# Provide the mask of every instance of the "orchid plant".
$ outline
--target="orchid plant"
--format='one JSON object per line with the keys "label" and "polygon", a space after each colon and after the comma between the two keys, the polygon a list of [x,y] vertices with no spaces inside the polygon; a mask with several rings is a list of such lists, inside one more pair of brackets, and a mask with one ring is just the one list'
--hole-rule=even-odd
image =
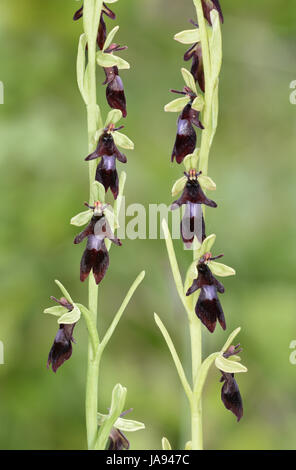
{"label": "orchid plant", "polygon": [[[181,237],[186,248],[192,250],[193,257],[183,282],[179,269],[171,236],[166,221],[162,223],[169,259],[177,291],[188,317],[191,341],[192,373],[191,381],[187,378],[184,368],[169,333],[160,318],[155,313],[155,320],[168,346],[190,406],[191,418],[191,440],[185,445],[186,449],[198,450],[203,448],[202,404],[202,392],[209,369],[213,363],[219,371],[222,384],[221,397],[224,406],[234,414],[239,422],[243,415],[242,399],[234,374],[248,371],[240,362],[240,345],[234,345],[233,341],[240,331],[239,327],[231,334],[222,348],[205,359],[202,358],[202,330],[203,326],[212,334],[215,330],[217,321],[226,330],[226,320],[218,294],[224,294],[224,285],[216,278],[235,275],[234,269],[216,261],[224,255],[213,256],[211,251],[217,235],[206,236],[205,207],[217,208],[216,202],[208,198],[204,192],[217,189],[215,183],[208,175],[208,160],[218,121],[218,100],[219,78],[222,61],[222,47],[221,24],[224,20],[219,0],[193,0],[197,16],[197,22],[191,21],[195,29],[185,30],[176,34],[174,39],[182,44],[190,45],[184,56],[185,61],[192,61],[191,71],[182,67],[181,71],[185,84],[182,91],[170,90],[183,96],[168,103],[164,108],[166,112],[178,112],[177,133],[171,157],[172,162],[185,165],[184,175],[174,183],[172,190],[173,197],[182,192],[181,197],[172,204],[171,209],[177,209],[185,205],[185,212],[181,224]],[[167,438],[163,438],[162,444],[163,449],[170,450],[171,446]],[[199,144],[194,125],[200,130],[200,140]]]}
{"label": "orchid plant", "polygon": [[[80,264],[80,279],[83,283],[88,278],[89,303],[87,307],[74,300],[66,289],[59,281],[55,281],[62,293],[61,299],[52,298],[58,305],[46,309],[45,313],[57,316],[59,328],[48,357],[48,365],[55,372],[72,356],[73,331],[82,316],[85,321],[89,337],[86,389],[86,415],[87,443],[89,449],[108,449],[119,450],[129,448],[129,442],[122,432],[144,429],[144,424],[123,418],[127,389],[118,383],[113,389],[110,408],[107,414],[102,414],[98,410],[99,369],[103,353],[135,291],[145,276],[145,271],[141,272],[132,285],[104,336],[97,326],[98,312],[98,287],[106,275],[109,265],[109,253],[112,243],[121,247],[121,242],[115,235],[118,225],[118,220],[126,178],[125,172],[117,173],[116,162],[127,163],[127,158],[118,148],[133,150],[134,145],[128,137],[120,132],[122,125],[116,127],[118,122],[127,116],[126,99],[122,80],[118,71],[131,68],[127,61],[114,54],[125,49],[114,42],[115,35],[120,27],[116,26],[107,34],[105,17],[114,20],[117,15],[107,6],[117,0],[84,0],[82,7],[75,13],[74,20],[83,19],[83,31],[79,40],[77,63],[77,83],[87,111],[88,148],[89,155],[84,159],[88,162],[89,174],[89,202],[85,203],[87,210],[72,217],[71,224],[80,227],[86,225],[83,231],[75,237],[74,243],[79,244],[87,240]],[[103,122],[100,106],[97,102],[97,65],[102,68],[106,78],[103,84],[106,85],[106,100],[111,109]],[[112,194],[113,206],[106,202],[106,194],[109,189]]]}

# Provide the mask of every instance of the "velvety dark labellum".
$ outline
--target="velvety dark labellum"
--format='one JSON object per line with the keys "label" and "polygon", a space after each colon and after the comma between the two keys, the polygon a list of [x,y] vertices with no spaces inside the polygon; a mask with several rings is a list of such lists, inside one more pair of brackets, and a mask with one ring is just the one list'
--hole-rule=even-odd
{"label": "velvety dark labellum", "polygon": [[80,234],[75,237],[74,243],[77,244],[82,242],[87,236],[87,244],[80,263],[80,279],[83,283],[88,276],[92,269],[96,284],[100,284],[106,273],[109,265],[109,254],[105,244],[105,239],[107,238],[115,244],[121,247],[121,241],[114,236],[104,215],[99,216],[93,216],[89,224]]}
{"label": "velvety dark labellum", "polygon": [[115,144],[111,133],[108,130],[104,131],[99,140],[96,150],[91,154],[87,156],[85,160],[88,161],[98,158],[102,158],[97,168],[96,175],[96,180],[101,183],[104,187],[106,192],[110,188],[112,192],[115,200],[117,198],[119,189],[119,185],[118,174],[116,168],[116,159],[123,163],[127,162],[126,156],[119,151]]}
{"label": "velvety dark labellum", "polygon": [[205,80],[203,64],[202,51],[201,44],[199,43],[195,43],[194,45],[189,48],[186,52],[184,56],[184,60],[188,62],[192,58],[192,62],[191,73],[196,81],[198,82],[200,88],[204,93],[205,91]]}
{"label": "velvety dark labellum", "polygon": [[109,105],[112,109],[118,109],[121,111],[124,118],[127,116],[126,101],[122,79],[119,75],[118,68],[116,66],[108,68],[105,68],[106,79],[104,84],[107,84],[106,91],[106,95],[107,101]]}
{"label": "velvety dark labellum", "polygon": [[109,436],[109,443],[108,450],[128,450],[130,446],[130,444],[128,440],[125,436],[119,429],[113,428]]}
{"label": "velvety dark labellum", "polygon": [[225,22],[224,21],[224,19],[221,7],[219,1],[220,0],[202,0],[202,6],[204,15],[210,25],[212,26],[211,18],[210,16],[210,12],[214,9],[218,11],[220,18],[221,23]]}
{"label": "velvety dark labellum", "polygon": [[243,415],[243,405],[241,396],[238,385],[234,377],[234,374],[226,373],[221,371],[222,375],[221,382],[224,382],[221,392],[221,398],[225,408],[229,410],[237,417],[237,421],[239,422]]}
{"label": "velvety dark labellum", "polygon": [[196,133],[193,127],[193,124],[201,129],[205,129],[204,128],[199,119],[199,112],[192,109],[190,102],[184,108],[181,114],[178,119],[177,124],[177,134],[174,146],[171,157],[171,162],[175,159],[178,164],[182,163],[185,157],[189,154],[193,153],[195,149],[196,145]]}
{"label": "velvety dark labellum", "polygon": [[214,332],[217,320],[218,320],[221,326],[225,331],[226,327],[226,324],[223,310],[218,297],[218,293],[224,293],[224,287],[213,275],[210,269],[204,261],[200,260],[197,266],[198,274],[198,278],[194,280],[192,285],[187,291],[186,296],[190,295],[200,288],[201,290],[195,309],[196,314],[203,324],[207,327],[210,332]]}
{"label": "velvety dark labellum", "polygon": [[71,358],[72,352],[72,342],[74,342],[73,336],[73,331],[76,323],[72,324],[61,324],[57,333],[53,344],[48,357],[47,366],[49,368],[51,364],[53,372],[56,372],[59,367],[67,360]]}
{"label": "velvety dark labellum", "polygon": [[183,216],[180,227],[182,239],[186,246],[190,247],[194,239],[195,235],[201,244],[206,237],[205,230],[205,224],[201,206],[200,204],[194,204],[190,202],[187,202],[184,216]]}

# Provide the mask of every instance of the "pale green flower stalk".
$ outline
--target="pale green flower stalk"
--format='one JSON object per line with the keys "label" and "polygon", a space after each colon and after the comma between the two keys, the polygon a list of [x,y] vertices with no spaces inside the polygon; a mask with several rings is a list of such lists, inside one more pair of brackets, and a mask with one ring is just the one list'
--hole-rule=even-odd
{"label": "pale green flower stalk", "polygon": [[[185,449],[199,450],[203,449],[202,398],[202,393],[204,385],[210,366],[214,363],[219,370],[229,373],[247,372],[246,368],[238,362],[241,358],[234,356],[230,359],[223,356],[240,330],[238,327],[229,337],[222,349],[206,358],[202,359],[202,325],[195,312],[195,306],[198,296],[198,292],[187,297],[186,292],[197,277],[197,267],[198,261],[205,253],[209,253],[216,239],[216,235],[212,234],[200,244],[195,237],[193,244],[193,262],[188,269],[184,284],[180,273],[170,233],[165,220],[162,224],[171,267],[177,291],[188,317],[191,342],[191,352],[192,374],[191,380],[187,379],[184,368],[170,336],[160,318],[155,313],[155,320],[165,339],[171,354],[190,406],[191,418],[190,428],[191,432],[191,440],[185,444]],[[219,77],[222,61],[222,47],[221,28],[218,11],[214,8],[210,14],[212,27],[208,26],[205,19],[201,0],[193,0],[196,11],[198,28],[181,32],[175,35],[174,39],[183,44],[201,44],[205,82],[205,94],[198,93],[194,77],[186,68],[181,70],[186,86],[197,96],[192,103],[192,109],[201,112],[201,121],[204,127],[201,133],[201,139],[200,148],[196,147],[193,153],[186,156],[183,162],[187,173],[192,169],[203,172],[198,180],[203,190],[215,190],[216,186],[212,179],[207,176],[209,155],[217,126],[218,114],[218,95]],[[236,274],[233,268],[210,260],[207,264],[214,275],[219,276],[228,276]],[[165,107],[166,112],[179,112],[190,102],[187,95],[168,103]],[[187,178],[183,177],[176,181],[172,189],[173,197],[184,188]],[[163,448],[169,450],[171,446],[167,438],[163,438],[162,444]],[[203,213],[205,218],[205,209]]]}
{"label": "pale green flower stalk", "polygon": [[[59,316],[58,325],[76,324],[79,320],[82,313],[85,320],[89,336],[86,389],[86,418],[87,440],[88,449],[104,450],[108,444],[109,436],[113,428],[131,432],[144,428],[143,424],[138,422],[121,418],[125,402],[127,390],[119,384],[114,387],[109,411],[107,415],[98,412],[99,370],[103,353],[113,334],[129,302],[145,275],[143,270],[132,285],[105,334],[101,336],[101,332],[98,323],[98,289],[92,271],[89,275],[88,302],[88,308],[79,303],[75,303],[65,288],[60,282],[56,281],[67,301],[74,307],[69,313],[63,306],[47,308],[44,312]],[[98,140],[105,128],[109,125],[115,125],[122,117],[122,112],[115,108],[109,112],[105,123],[102,118],[100,107],[97,102],[96,78],[97,64],[103,67],[111,67],[116,65],[120,69],[129,68],[129,64],[122,59],[112,54],[103,52],[110,45],[119,27],[115,27],[108,35],[102,51],[97,51],[97,36],[103,3],[102,0],[83,0],[83,33],[80,37],[78,49],[77,64],[77,80],[79,89],[86,106],[87,114],[88,146],[88,152],[92,153],[96,148]],[[126,173],[122,172],[119,179],[119,193],[113,207],[106,205],[103,213],[113,233],[118,227],[118,216],[120,209],[126,177]],[[97,161],[93,160],[88,163],[89,167],[89,205],[92,206],[98,201],[105,204],[105,187],[95,180]],[[71,219],[71,224],[78,226],[88,224],[94,212],[90,209],[78,214]],[[116,145],[128,149],[133,149],[134,145],[127,136],[115,131],[113,137]],[[111,243],[106,238],[106,248],[110,251]],[[117,0],[105,0],[105,3],[115,3]]]}

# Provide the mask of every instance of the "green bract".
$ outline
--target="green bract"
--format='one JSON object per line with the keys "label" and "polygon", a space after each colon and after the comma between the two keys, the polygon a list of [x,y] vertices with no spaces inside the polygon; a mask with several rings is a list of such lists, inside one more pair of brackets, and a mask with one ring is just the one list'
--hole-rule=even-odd
{"label": "green bract", "polygon": [[87,41],[87,38],[85,33],[84,33],[80,36],[78,48],[77,63],[77,79],[78,87],[82,96],[83,99],[86,104],[88,103],[88,97],[85,90],[84,86],[85,66],[85,53]]}
{"label": "green bract", "polygon": [[174,39],[179,42],[183,44],[191,44],[196,43],[200,41],[200,33],[198,29],[192,29],[190,30],[185,30],[175,34]]}

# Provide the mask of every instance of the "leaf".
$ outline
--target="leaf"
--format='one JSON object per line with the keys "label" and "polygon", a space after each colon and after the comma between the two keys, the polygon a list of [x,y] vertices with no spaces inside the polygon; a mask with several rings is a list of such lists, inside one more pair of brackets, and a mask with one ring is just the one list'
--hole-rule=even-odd
{"label": "leaf", "polygon": [[102,67],[110,67],[117,66],[119,70],[120,69],[130,69],[130,64],[126,61],[120,57],[117,56],[109,53],[105,53],[101,51],[97,51],[97,63]]}
{"label": "leaf", "polygon": [[170,443],[166,437],[163,437],[162,440],[162,449],[166,451],[168,451],[172,450],[171,444]]}
{"label": "leaf", "polygon": [[192,104],[192,108],[197,111],[202,111],[204,107],[204,97],[203,99],[202,95],[198,95],[194,100]]}
{"label": "leaf", "polygon": [[60,281],[56,280],[55,281],[55,282],[58,286],[65,297],[69,302],[70,303],[73,305],[74,303],[70,295],[66,289]]}
{"label": "leaf", "polygon": [[103,351],[111,338],[124,312],[128,304],[137,288],[144,278],[145,276],[145,271],[142,271],[133,283],[119,309],[115,315],[112,322],[107,331],[103,339],[100,344],[100,348],[102,352]]}
{"label": "leaf", "polygon": [[119,30],[119,26],[117,26],[113,28],[108,35],[104,44],[103,51],[105,51],[109,47],[112,42],[114,37],[118,31]]}
{"label": "leaf", "polygon": [[200,41],[200,33],[199,29],[195,28],[197,29],[185,30],[180,32],[176,34],[175,33],[174,40],[175,40],[183,44],[192,44],[196,43]]}
{"label": "leaf", "polygon": [[177,194],[183,190],[187,180],[186,176],[183,176],[175,182],[172,188],[172,195],[173,197],[177,195]]}
{"label": "leaf", "polygon": [[60,316],[64,314],[67,309],[65,307],[59,306],[55,306],[48,308],[44,310],[45,315],[46,314],[50,314],[56,316]]}
{"label": "leaf", "polygon": [[228,349],[233,343],[234,338],[238,335],[241,330],[241,327],[239,327],[233,331],[229,336],[221,351],[222,353],[228,350]]}
{"label": "leaf", "polygon": [[225,277],[231,276],[236,274],[235,270],[232,268],[224,264],[213,261],[209,261],[209,263],[208,264],[213,274],[218,276]]}
{"label": "leaf", "polygon": [[207,190],[216,190],[216,185],[213,180],[209,177],[208,176],[200,175],[198,179],[202,187]]}
{"label": "leaf", "polygon": [[105,124],[105,128],[110,124],[116,124],[122,117],[122,113],[120,110],[116,109],[113,109],[108,113],[107,118]]}
{"label": "leaf", "polygon": [[210,14],[212,23],[212,34],[210,40],[210,49],[211,67],[212,77],[211,77],[214,82],[214,84],[218,77],[221,69],[222,59],[222,42],[221,27],[219,15],[217,11],[213,9]]}
{"label": "leaf", "polygon": [[[133,420],[129,420],[124,418],[119,417],[116,421],[114,425],[114,427],[124,432],[135,432],[140,430],[145,429],[145,427],[144,423]],[[97,417],[98,425],[100,426],[108,419],[108,415],[99,413],[97,413]]]}
{"label": "leaf", "polygon": [[113,134],[113,137],[116,145],[122,148],[127,149],[133,150],[134,148],[134,144],[126,135],[121,133],[117,131],[116,130]]}
{"label": "leaf", "polygon": [[78,227],[85,225],[89,222],[91,218],[93,213],[92,210],[88,210],[83,212],[82,212],[71,218],[71,219],[70,223]]}
{"label": "leaf", "polygon": [[223,371],[227,373],[240,373],[247,372],[247,368],[238,362],[232,361],[228,359],[227,359],[221,355],[219,355],[215,360],[215,364],[218,369]]}
{"label": "leaf", "polygon": [[192,397],[192,393],[191,388],[187,380],[182,364],[176,351],[175,347],[171,338],[167,330],[161,320],[155,312],[154,317],[155,321],[161,332],[166,342],[173,359],[175,365],[182,385],[187,396],[190,402]]}
{"label": "leaf", "polygon": [[183,68],[182,67],[181,71],[184,80],[187,86],[197,95],[197,90],[194,78],[190,72],[187,69]]}
{"label": "leaf", "polygon": [[127,389],[119,384],[117,384],[114,388],[112,392],[112,396],[110,410],[106,420],[105,420],[100,428],[98,434],[98,438],[94,448],[97,450],[105,450],[111,430],[114,426],[116,421],[119,417],[123,410],[124,405],[126,399]]}
{"label": "leaf", "polygon": [[58,321],[58,324],[70,324],[77,323],[79,320],[81,316],[81,312],[77,305],[74,304],[74,309],[70,312],[68,312],[61,316]]}
{"label": "leaf", "polygon": [[164,110],[166,112],[181,112],[186,105],[187,105],[189,101],[189,97],[187,96],[183,96],[185,97],[178,98],[172,101],[165,105]]}
{"label": "leaf", "polygon": [[88,97],[85,91],[84,86],[85,64],[85,51],[87,42],[87,38],[85,33],[80,36],[78,48],[77,61],[76,72],[77,70],[77,84],[83,99],[86,105],[88,101]]}
{"label": "leaf", "polygon": [[214,244],[216,239],[216,235],[214,234],[210,234],[203,242],[201,248],[201,252],[200,256],[202,256],[206,253],[210,252],[212,247]]}

